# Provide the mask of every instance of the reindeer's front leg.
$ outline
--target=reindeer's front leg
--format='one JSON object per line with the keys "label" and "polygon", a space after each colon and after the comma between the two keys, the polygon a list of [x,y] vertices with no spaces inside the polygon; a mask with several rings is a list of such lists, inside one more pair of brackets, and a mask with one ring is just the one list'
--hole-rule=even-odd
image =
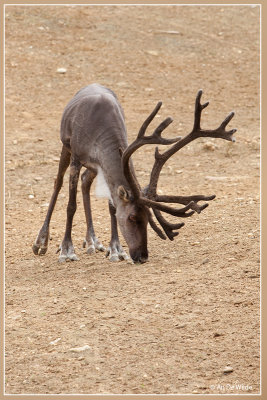
{"label": "reindeer's front leg", "polygon": [[109,210],[111,218],[111,238],[110,245],[107,251],[106,256],[110,258],[108,259],[111,261],[128,260],[129,258],[127,254],[123,249],[120,243],[118,235],[117,223],[116,214],[116,210],[115,208],[109,200]]}
{"label": "reindeer's front leg", "polygon": [[65,234],[64,238],[59,249],[60,253],[59,261],[62,262],[66,261],[67,259],[74,260],[79,260],[74,251],[74,248],[72,243],[71,234],[73,218],[76,211],[77,206],[76,201],[77,190],[77,186],[79,178],[79,174],[82,166],[79,161],[72,159],[70,168],[69,191],[69,200],[67,208],[67,218]]}
{"label": "reindeer's front leg", "polygon": [[82,190],[84,207],[87,225],[87,230],[85,239],[83,243],[83,247],[86,248],[87,254],[94,254],[96,250],[105,251],[105,249],[103,245],[96,236],[94,230],[91,210],[90,193],[90,189],[93,181],[97,174],[97,171],[93,169],[88,169],[83,173],[81,178],[82,180]]}

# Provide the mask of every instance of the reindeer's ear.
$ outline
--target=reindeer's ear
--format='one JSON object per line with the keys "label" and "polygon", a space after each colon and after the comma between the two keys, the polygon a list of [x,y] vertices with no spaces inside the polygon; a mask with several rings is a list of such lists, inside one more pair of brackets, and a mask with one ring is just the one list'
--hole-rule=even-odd
{"label": "reindeer's ear", "polygon": [[130,201],[129,200],[129,194],[125,188],[123,187],[125,186],[120,185],[117,190],[117,193],[120,199],[126,202]]}

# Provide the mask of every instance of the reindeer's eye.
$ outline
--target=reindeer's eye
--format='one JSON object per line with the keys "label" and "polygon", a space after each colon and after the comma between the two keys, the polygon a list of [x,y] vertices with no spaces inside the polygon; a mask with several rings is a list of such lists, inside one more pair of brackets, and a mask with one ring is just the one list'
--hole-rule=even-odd
{"label": "reindeer's eye", "polygon": [[137,223],[137,216],[135,214],[131,214],[130,213],[129,218],[130,221],[135,223],[136,221]]}

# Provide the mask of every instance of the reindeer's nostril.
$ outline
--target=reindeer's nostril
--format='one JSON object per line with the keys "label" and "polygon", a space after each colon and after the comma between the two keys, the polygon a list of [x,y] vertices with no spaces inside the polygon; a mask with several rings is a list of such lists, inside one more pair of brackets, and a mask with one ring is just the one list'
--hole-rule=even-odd
{"label": "reindeer's nostril", "polygon": [[148,261],[148,255],[146,251],[145,255],[143,252],[143,254],[139,252],[134,252],[132,253],[130,252],[131,257],[135,264],[136,263],[144,263]]}

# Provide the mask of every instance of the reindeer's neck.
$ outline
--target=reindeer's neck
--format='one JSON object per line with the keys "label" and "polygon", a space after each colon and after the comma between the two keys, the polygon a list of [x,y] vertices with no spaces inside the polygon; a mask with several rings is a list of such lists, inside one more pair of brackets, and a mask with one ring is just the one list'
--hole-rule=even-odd
{"label": "reindeer's neck", "polygon": [[130,189],[127,181],[124,175],[123,170],[121,164],[121,156],[119,150],[121,147],[123,151],[127,144],[126,139],[122,140],[119,138],[115,141],[113,136],[113,142],[108,144],[104,141],[99,152],[98,159],[98,171],[96,189],[96,195],[100,197],[106,197],[110,198],[116,208],[119,199],[118,197],[117,190],[120,185],[122,185],[128,190]]}

